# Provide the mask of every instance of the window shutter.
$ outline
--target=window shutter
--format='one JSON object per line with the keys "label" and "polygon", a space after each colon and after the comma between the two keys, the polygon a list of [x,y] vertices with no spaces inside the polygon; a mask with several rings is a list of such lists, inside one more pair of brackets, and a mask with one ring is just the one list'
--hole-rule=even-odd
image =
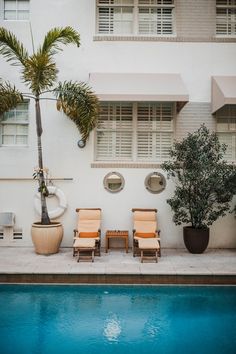
{"label": "window shutter", "polygon": [[225,144],[227,145],[227,149],[224,158],[229,161],[235,161],[236,159],[236,105],[231,105],[227,106],[227,105],[222,108],[216,113],[217,123],[217,134],[220,142]]}
{"label": "window shutter", "polygon": [[174,0],[139,0],[139,5],[174,5]]}
{"label": "window shutter", "polygon": [[139,0],[139,12],[138,16],[139,26],[139,34],[165,35],[171,35],[173,32],[173,4],[174,4],[172,0]]}
{"label": "window shutter", "polygon": [[132,158],[132,103],[103,103],[101,106],[101,111],[98,123],[97,129],[96,160],[131,160]]}
{"label": "window shutter", "polygon": [[133,0],[100,0],[97,2],[98,10],[98,32],[102,34],[129,34],[133,32],[133,8],[132,6],[134,2]]}
{"label": "window shutter", "polygon": [[98,11],[98,32],[102,34],[106,34],[113,33],[113,8],[106,7],[108,8],[99,8]]}
{"label": "window shutter", "polygon": [[216,34],[221,35],[236,35],[236,0],[216,0]]}
{"label": "window shutter", "polygon": [[170,149],[172,145],[173,137],[173,105],[170,103],[154,104],[138,103],[137,136],[137,158],[140,160],[148,159],[149,160],[162,160],[168,158]]}

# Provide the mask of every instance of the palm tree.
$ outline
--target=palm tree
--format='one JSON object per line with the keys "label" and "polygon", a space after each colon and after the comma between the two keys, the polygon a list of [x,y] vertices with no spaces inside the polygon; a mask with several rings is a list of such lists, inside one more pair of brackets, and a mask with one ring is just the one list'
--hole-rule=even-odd
{"label": "palm tree", "polygon": [[63,28],[53,28],[47,33],[41,46],[35,52],[33,49],[33,54],[29,55],[26,49],[13,33],[0,26],[0,53],[9,62],[14,66],[20,66],[21,70],[21,79],[30,90],[30,94],[23,96],[34,99],[35,103],[38,156],[38,169],[37,176],[39,184],[39,190],[41,194],[41,204],[42,208],[41,219],[41,224],[46,225],[50,224],[46,202],[46,197],[48,193],[47,187],[45,182],[42,149],[41,138],[43,130],[41,121],[40,100],[44,94],[50,92],[54,94],[57,100],[57,109],[62,111],[71,119],[75,122],[82,136],[82,139],[85,143],[91,130],[95,127],[98,115],[98,100],[91,90],[85,83],[73,82],[68,82],[60,83],[55,87],[58,72],[54,58],[55,54],[61,51],[61,45],[75,44],[78,48],[80,44],[80,38],[79,33],[72,28],[68,26]]}
{"label": "palm tree", "polygon": [[23,98],[22,94],[18,91],[16,89],[13,85],[12,87],[9,82],[3,82],[0,78],[0,119],[4,113],[16,107],[17,104],[23,102]]}

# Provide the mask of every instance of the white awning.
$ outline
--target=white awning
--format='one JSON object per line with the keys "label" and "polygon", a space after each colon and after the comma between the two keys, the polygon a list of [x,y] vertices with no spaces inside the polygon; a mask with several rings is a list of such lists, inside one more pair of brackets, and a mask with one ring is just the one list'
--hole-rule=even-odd
{"label": "white awning", "polygon": [[90,85],[101,101],[168,101],[177,102],[177,107],[178,111],[188,102],[189,96],[186,88],[181,78],[180,74],[168,74],[146,73],[91,73],[89,81]]}
{"label": "white awning", "polygon": [[236,76],[213,76],[212,79],[212,113],[214,113],[222,107],[227,104],[236,104]]}

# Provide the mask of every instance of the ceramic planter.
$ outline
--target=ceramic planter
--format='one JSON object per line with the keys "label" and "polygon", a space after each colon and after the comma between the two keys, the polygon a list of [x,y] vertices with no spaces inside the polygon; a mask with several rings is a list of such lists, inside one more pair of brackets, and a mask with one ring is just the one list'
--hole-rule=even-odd
{"label": "ceramic planter", "polygon": [[198,229],[190,227],[184,227],[183,230],[184,238],[184,242],[186,247],[189,252],[195,254],[199,254],[203,253],[206,249],[208,245],[209,241],[209,228],[203,229]]}
{"label": "ceramic planter", "polygon": [[40,223],[33,223],[32,225],[31,234],[33,243],[35,247],[35,252],[39,254],[47,255],[54,254],[59,252],[59,248],[63,237],[63,227],[61,223],[57,222],[54,222],[49,225],[43,225]]}

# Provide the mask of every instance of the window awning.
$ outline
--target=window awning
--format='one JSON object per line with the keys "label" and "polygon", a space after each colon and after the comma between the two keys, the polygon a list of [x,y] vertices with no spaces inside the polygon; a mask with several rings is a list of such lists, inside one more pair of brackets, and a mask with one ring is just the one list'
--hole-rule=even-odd
{"label": "window awning", "polygon": [[212,113],[214,113],[222,107],[227,104],[236,104],[236,76],[213,76],[212,79]]}
{"label": "window awning", "polygon": [[168,74],[146,73],[91,73],[89,81],[90,85],[101,101],[168,101],[177,102],[177,110],[179,111],[189,100],[189,96],[186,88],[181,78],[180,74]]}

